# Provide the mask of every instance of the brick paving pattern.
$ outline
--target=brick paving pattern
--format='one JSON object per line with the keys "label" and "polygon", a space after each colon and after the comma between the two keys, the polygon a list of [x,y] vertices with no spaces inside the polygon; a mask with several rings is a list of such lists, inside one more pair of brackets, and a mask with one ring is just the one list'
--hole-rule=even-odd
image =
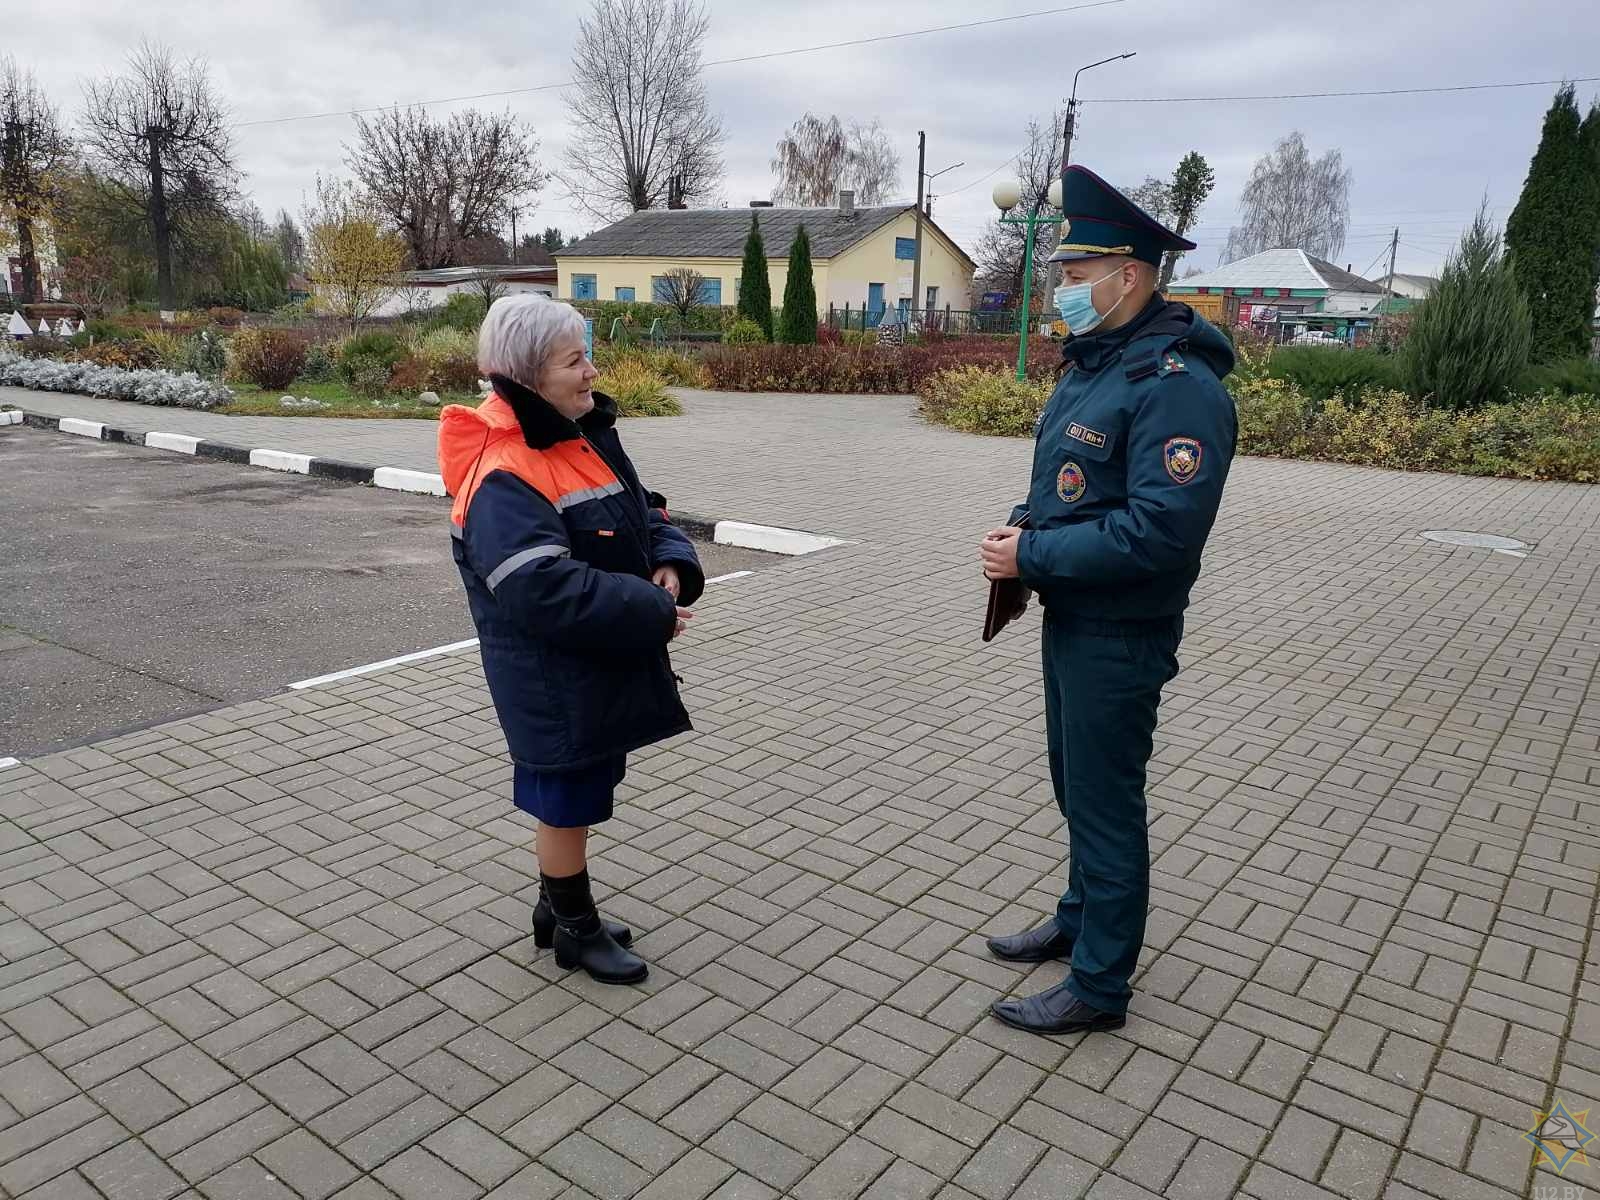
{"label": "brick paving pattern", "polygon": [[[686,419],[630,423],[624,434],[648,481],[685,510],[812,528],[857,542],[714,589],[677,657],[699,732],[634,757],[617,818],[596,836],[593,870],[610,913],[635,925],[653,974],[643,989],[605,988],[560,971],[526,932],[537,870],[476,660],[456,656],[206,715],[0,772],[0,1195],[39,1200],[164,1197],[585,1199],[1184,1197],[1498,1198],[1600,1180],[1596,1165],[1535,1171],[1524,1130],[1559,1097],[1580,1112],[1600,1098],[1600,949],[1593,947],[1600,803],[1600,490],[1252,460],[1238,462],[1163,715],[1150,782],[1154,907],[1129,1025],[1088,1039],[1030,1038],[987,1017],[990,999],[1055,983],[1059,964],[1019,970],[985,954],[982,933],[1019,928],[1053,908],[1065,850],[1043,753],[1036,615],[984,648],[974,541],[1022,495],[1030,447],[920,426],[903,399],[694,396]],[[1420,542],[1430,527],[1490,530],[1538,544],[1526,560]],[[426,446],[429,429],[369,428],[372,453]],[[348,423],[303,422],[304,436]]]}

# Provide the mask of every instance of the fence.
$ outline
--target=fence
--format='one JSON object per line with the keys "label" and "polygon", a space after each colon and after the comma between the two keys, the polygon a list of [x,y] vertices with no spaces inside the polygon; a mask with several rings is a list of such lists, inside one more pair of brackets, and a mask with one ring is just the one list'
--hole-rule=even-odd
{"label": "fence", "polygon": [[910,325],[922,331],[936,331],[950,336],[973,335],[1015,335],[1018,331],[1018,310],[1012,309],[991,311],[957,310],[950,307],[912,311],[907,306],[897,309],[858,307],[847,304],[841,307],[830,304],[824,320],[828,327],[843,331],[870,331],[888,323]]}

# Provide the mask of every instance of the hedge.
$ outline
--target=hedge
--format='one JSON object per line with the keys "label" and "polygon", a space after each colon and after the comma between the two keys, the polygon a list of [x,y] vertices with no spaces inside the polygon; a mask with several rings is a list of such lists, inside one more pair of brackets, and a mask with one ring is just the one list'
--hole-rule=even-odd
{"label": "hedge", "polygon": [[180,374],[161,370],[99,366],[92,363],[23,358],[8,349],[0,349],[0,385],[79,394],[153,405],[206,410],[232,401],[232,393],[224,386],[191,373]]}

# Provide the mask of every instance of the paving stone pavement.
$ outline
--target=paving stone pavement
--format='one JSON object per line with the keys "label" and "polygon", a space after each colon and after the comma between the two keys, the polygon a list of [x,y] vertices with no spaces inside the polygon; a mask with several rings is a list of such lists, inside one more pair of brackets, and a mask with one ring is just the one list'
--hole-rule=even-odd
{"label": "paving stone pavement", "polygon": [[[677,656],[698,732],[633,757],[617,818],[595,835],[593,869],[609,912],[642,930],[649,985],[608,989],[562,972],[526,936],[537,871],[477,662],[460,655],[202,716],[0,772],[0,1194],[46,1200],[86,1197],[735,1198],[1331,1197],[1492,1198],[1600,1181],[1596,1165],[1535,1169],[1524,1131],[1559,1098],[1579,1112],[1600,1101],[1600,952],[1594,945],[1600,786],[1600,490],[1255,460],[1237,463],[1151,764],[1154,911],[1129,1026],[1087,1039],[1029,1038],[988,1018],[990,999],[1054,983],[1061,967],[1014,968],[985,955],[982,931],[1019,929],[1053,906],[1066,846],[1047,785],[1035,615],[985,648],[974,542],[1021,495],[1030,447],[919,426],[904,399],[693,396],[686,419],[629,423],[624,433],[647,479],[682,507],[841,533],[857,542],[718,588]],[[1430,526],[1506,533],[1537,544],[1526,560],[1418,541]]]}

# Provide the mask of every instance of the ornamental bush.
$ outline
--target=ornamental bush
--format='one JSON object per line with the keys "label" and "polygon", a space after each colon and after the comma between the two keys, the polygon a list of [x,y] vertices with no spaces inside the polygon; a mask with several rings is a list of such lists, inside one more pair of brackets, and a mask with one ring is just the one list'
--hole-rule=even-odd
{"label": "ornamental bush", "polygon": [[681,416],[682,409],[678,401],[666,392],[667,382],[662,376],[649,369],[639,358],[630,356],[619,360],[596,381],[596,389],[610,396],[616,402],[619,415],[625,417]]}
{"label": "ornamental bush", "polygon": [[225,386],[189,373],[180,374],[158,370],[127,369],[100,366],[92,363],[22,358],[6,348],[0,348],[0,385],[79,394],[146,404],[204,410],[224,405],[234,398]]}
{"label": "ornamental bush", "polygon": [[249,382],[267,391],[285,389],[298,377],[305,364],[307,345],[304,336],[284,330],[265,328],[245,328],[233,335],[228,346],[229,374],[234,378]]}

